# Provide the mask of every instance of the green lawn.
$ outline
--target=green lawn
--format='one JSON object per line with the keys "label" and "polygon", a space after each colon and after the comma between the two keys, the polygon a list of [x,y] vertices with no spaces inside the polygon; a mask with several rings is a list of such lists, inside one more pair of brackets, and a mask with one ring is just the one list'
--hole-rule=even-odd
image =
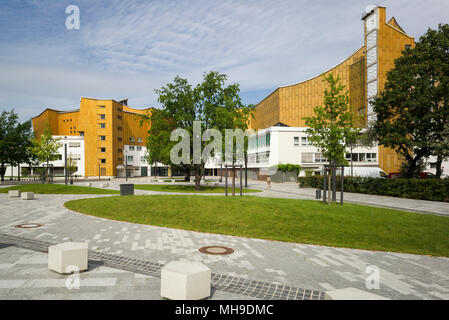
{"label": "green lawn", "polygon": [[250,197],[233,197],[186,195],[156,195],[152,196],[129,196],[85,199],[66,202],[65,206],[70,209],[91,215],[116,220],[196,231],[292,242],[352,248],[436,255],[441,256],[449,256],[449,218],[353,204],[346,204],[342,206],[335,204],[328,206],[317,201]]}
{"label": "green lawn", "polygon": [[82,186],[78,186],[59,184],[25,184],[23,185],[14,186],[6,188],[0,188],[0,193],[8,193],[9,190],[20,190],[23,192],[33,192],[37,194],[119,194],[119,191],[89,187]]}
{"label": "green lawn", "polygon": [[[225,188],[221,187],[209,186],[201,185],[201,191],[196,191],[194,185],[144,185],[136,184],[135,189],[154,191],[167,192],[191,193],[225,193]],[[243,189],[243,193],[251,193],[262,192],[262,190],[250,189]],[[232,186],[227,188],[230,195],[232,192]],[[240,194],[240,188],[236,187],[236,194]]]}

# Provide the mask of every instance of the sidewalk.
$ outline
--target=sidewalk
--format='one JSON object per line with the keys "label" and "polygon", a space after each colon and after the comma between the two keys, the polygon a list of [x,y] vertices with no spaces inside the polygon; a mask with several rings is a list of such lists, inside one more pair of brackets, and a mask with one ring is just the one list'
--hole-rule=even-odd
{"label": "sidewalk", "polygon": [[[449,258],[329,247],[280,242],[203,233],[114,221],[76,213],[64,208],[64,202],[74,199],[95,197],[99,195],[37,195],[37,200],[27,201],[11,198],[4,194],[0,194],[0,233],[56,243],[67,241],[89,241],[89,248],[101,252],[149,261],[155,263],[165,264],[173,260],[185,259],[202,261],[216,273],[260,281],[321,291],[353,287],[366,291],[367,266],[377,266],[380,271],[380,288],[372,293],[393,299],[449,299]],[[233,254],[226,256],[217,256],[202,254],[197,250],[202,247],[211,245],[226,246],[236,250]],[[27,229],[21,229],[13,227],[22,223],[40,223],[42,227]]]}

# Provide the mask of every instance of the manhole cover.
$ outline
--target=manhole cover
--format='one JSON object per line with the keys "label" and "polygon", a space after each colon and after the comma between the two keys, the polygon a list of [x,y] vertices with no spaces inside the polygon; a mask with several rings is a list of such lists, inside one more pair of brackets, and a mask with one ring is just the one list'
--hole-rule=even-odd
{"label": "manhole cover", "polygon": [[35,228],[43,226],[41,224],[33,223],[29,223],[27,224],[21,224],[14,226],[17,228]]}
{"label": "manhole cover", "polygon": [[228,255],[233,253],[235,251],[231,248],[220,246],[207,246],[199,249],[200,252],[202,253],[214,255]]}

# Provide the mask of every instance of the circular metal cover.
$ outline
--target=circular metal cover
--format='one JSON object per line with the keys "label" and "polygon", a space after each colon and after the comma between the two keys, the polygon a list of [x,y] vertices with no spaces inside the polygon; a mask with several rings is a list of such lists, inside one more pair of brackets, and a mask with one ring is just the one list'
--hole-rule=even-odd
{"label": "circular metal cover", "polygon": [[220,246],[207,246],[199,249],[200,252],[205,254],[218,255],[228,255],[233,253],[235,251],[231,248]]}
{"label": "circular metal cover", "polygon": [[21,224],[14,226],[17,228],[34,228],[43,226],[41,224],[33,223],[27,223],[25,224]]}

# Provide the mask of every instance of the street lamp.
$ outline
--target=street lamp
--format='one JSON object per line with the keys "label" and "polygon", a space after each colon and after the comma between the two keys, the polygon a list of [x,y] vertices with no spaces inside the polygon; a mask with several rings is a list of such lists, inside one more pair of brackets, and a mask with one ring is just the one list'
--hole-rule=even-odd
{"label": "street lamp", "polygon": [[126,182],[128,181],[128,177],[127,162],[127,150],[125,150],[125,176]]}

